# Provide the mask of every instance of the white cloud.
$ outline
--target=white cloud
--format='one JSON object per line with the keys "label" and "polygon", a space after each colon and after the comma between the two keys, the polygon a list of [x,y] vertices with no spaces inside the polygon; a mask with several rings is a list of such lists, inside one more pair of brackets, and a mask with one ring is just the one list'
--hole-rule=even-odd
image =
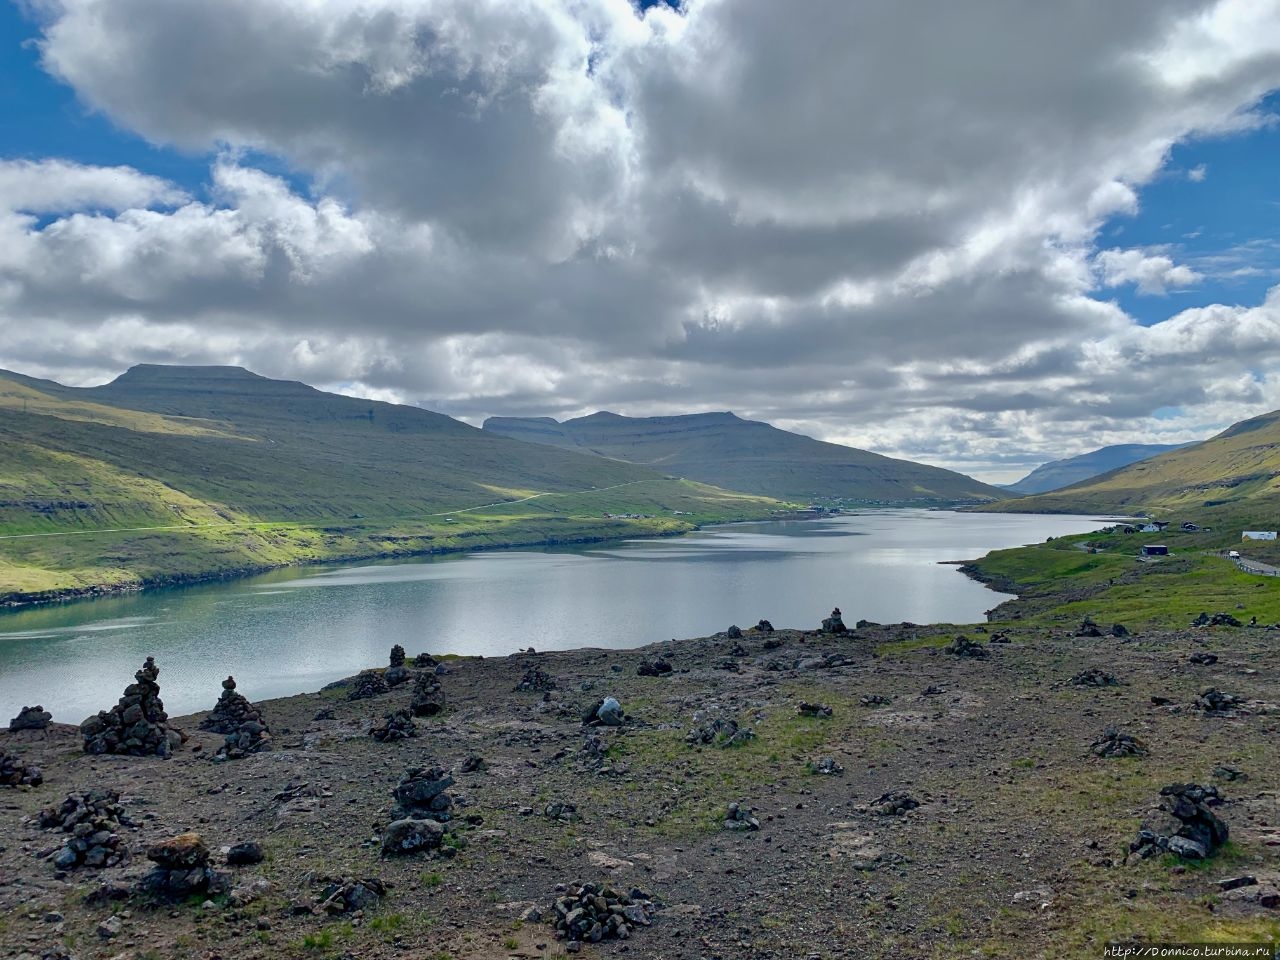
{"label": "white cloud", "polygon": [[[603,406],[638,414],[728,408],[906,456],[995,469],[1014,456],[1029,464],[1075,451],[1082,438],[1153,439],[1274,399],[1274,308],[1203,308],[1142,328],[1099,293],[1125,283],[1155,295],[1216,275],[1207,263],[1176,263],[1170,249],[1099,248],[1097,232],[1107,218],[1137,211],[1144,184],[1164,170],[1173,143],[1259,124],[1258,98],[1280,86],[1280,7],[1272,1],[1140,0],[1113,6],[928,2],[905,7],[818,0],[801,11],[764,0],[691,0],[684,15],[660,6],[640,17],[626,0],[348,0],[303,4],[275,0],[47,0],[42,62],[91,108],[158,144],[211,154],[211,190],[198,198],[136,170],[0,160],[0,364],[81,379],[104,378],[133,361],[241,362],[263,372],[422,402],[474,419],[489,413],[572,415]],[[1166,375],[1183,342],[1210,353],[1175,379]],[[255,151],[277,157],[301,188],[253,167]],[[1186,412],[1175,422],[1150,420],[1152,410],[1178,405]]]}

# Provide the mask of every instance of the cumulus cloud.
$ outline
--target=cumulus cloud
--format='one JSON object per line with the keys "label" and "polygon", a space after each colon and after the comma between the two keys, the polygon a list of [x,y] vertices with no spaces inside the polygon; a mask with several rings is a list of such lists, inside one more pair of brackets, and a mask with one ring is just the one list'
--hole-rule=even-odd
{"label": "cumulus cloud", "polygon": [[[86,382],[139,360],[242,363],[262,372],[424,404],[476,420],[490,413],[574,415],[605,407],[636,415],[730,408],[820,436],[980,472],[1003,471],[1122,439],[1167,439],[1279,401],[1275,294],[1259,307],[1204,307],[1143,328],[1107,298],[1121,284],[1154,296],[1198,283],[1206,269],[1161,249],[1098,248],[1102,223],[1140,208],[1143,185],[1162,172],[1175,142],[1255,127],[1259,99],[1280,85],[1280,3],[1147,0],[1105,6],[928,2],[907,7],[815,0],[801,12],[766,0],[700,0],[638,12],[624,0],[335,0],[307,5],[278,0],[43,0],[41,63],[93,109],[160,146],[210,155],[210,187],[195,197],[139,170],[0,160],[0,363]],[[1188,361],[1187,344],[1208,354],[1172,379],[1165,364]],[[291,173],[288,181],[253,166],[264,154]],[[1155,422],[1153,410],[1177,407],[1183,414]]]}

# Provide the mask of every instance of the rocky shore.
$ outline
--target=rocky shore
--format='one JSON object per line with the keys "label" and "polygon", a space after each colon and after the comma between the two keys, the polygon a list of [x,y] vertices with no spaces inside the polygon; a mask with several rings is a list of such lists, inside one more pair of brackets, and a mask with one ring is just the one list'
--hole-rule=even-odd
{"label": "rocky shore", "polygon": [[1098,957],[1106,941],[1264,940],[1280,928],[1280,664],[1272,631],[1225,625],[1095,637],[1066,622],[1058,629],[969,626],[963,630],[845,622],[835,615],[821,631],[754,627],[633,650],[586,649],[485,659],[420,656],[429,650],[394,651],[387,666],[316,693],[249,704],[228,680],[208,697],[212,713],[169,719],[158,706],[167,666],[162,651],[134,678],[104,678],[103,712],[84,728],[29,720],[0,735],[9,770],[38,768],[41,782],[0,783],[0,957],[38,958],[395,957],[464,960],[622,954],[658,958],[1017,956]]}

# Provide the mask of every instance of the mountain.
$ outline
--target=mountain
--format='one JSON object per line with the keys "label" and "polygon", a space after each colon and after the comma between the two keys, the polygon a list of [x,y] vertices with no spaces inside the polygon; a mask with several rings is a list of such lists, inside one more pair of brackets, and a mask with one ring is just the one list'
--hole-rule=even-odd
{"label": "mountain", "polygon": [[[139,365],[104,386],[77,389],[0,370],[0,599],[40,590],[111,587],[320,559],[407,553],[446,548],[530,543],[688,529],[692,521],[767,516],[777,502],[667,478],[643,467],[501,437],[424,409],[325,393],[302,383],[267,379],[240,368]],[[606,514],[646,514],[646,519],[616,520]]]}
{"label": "mountain", "polygon": [[602,412],[563,422],[548,418],[489,418],[482,427],[487,433],[581,452],[643,466],[717,486],[786,500],[803,501],[837,498],[867,502],[925,504],[998,499],[1008,496],[1003,491],[949,470],[884,456],[784,431],[762,422],[745,420],[727,412],[644,418],[631,418],[608,412]]}
{"label": "mountain", "polygon": [[1002,486],[1008,491],[1022,495],[1045,493],[1078,483],[1136,462],[1150,458],[1186,445],[1136,444],[1122,444],[1109,446],[1073,457],[1044,463],[1016,483]]}
{"label": "mountain", "polygon": [[1239,515],[1267,516],[1280,507],[1280,410],[1238,423],[1206,441],[1179,448],[1053,492],[1007,501],[996,508],[1021,512],[1058,512],[1163,513],[1211,510]]}

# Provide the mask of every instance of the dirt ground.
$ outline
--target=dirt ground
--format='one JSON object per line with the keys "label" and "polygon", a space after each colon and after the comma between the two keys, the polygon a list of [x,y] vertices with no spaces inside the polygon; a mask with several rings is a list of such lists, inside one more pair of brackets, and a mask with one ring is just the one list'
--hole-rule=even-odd
{"label": "dirt ground", "polygon": [[[1280,632],[1219,627],[1127,637],[1078,637],[1012,625],[984,659],[957,658],[941,649],[960,631],[985,644],[992,636],[969,627],[871,626],[842,637],[794,630],[701,638],[624,651],[592,649],[488,659],[444,659],[445,713],[417,721],[418,738],[376,743],[368,731],[388,711],[408,706],[411,682],[373,699],[347,701],[344,687],[260,704],[275,736],[274,750],[223,763],[209,759],[222,738],[196,730],[201,715],[176,719],[191,740],[170,760],[84,755],[76,727],[0,735],[0,746],[43,768],[44,784],[34,789],[0,788],[0,956],[100,958],[390,957],[471,960],[564,955],[550,925],[520,919],[531,905],[548,911],[561,884],[591,880],[645,893],[659,905],[653,923],[624,940],[585,945],[581,955],[626,954],[637,958],[1100,957],[1108,940],[1259,942],[1280,935],[1280,910],[1265,905],[1280,882],[1280,717]],[[169,904],[100,897],[104,888],[119,895],[147,871],[146,846],[184,831],[197,831],[213,851],[248,839],[262,843],[267,859],[255,867],[227,867],[233,893]],[[1187,781],[1218,785],[1232,842],[1203,863],[1125,858],[1140,823],[1159,818],[1160,786]],[[118,790],[134,824],[122,831],[133,858],[117,868],[58,871],[51,860],[63,841],[32,819],[40,809],[93,786]],[[393,788],[407,767],[436,765],[453,770],[454,830],[448,851],[383,859],[377,835],[389,819]],[[326,877],[380,878],[390,888],[376,905],[355,916],[312,913]],[[755,730],[754,740],[726,749],[685,743],[689,730],[717,716]],[[1111,725],[1146,742],[1147,756],[1097,759],[1089,746]],[[583,728],[580,711],[602,696],[617,696],[628,716],[621,728]],[[1209,685],[1247,698],[1249,706],[1227,717],[1191,709],[1198,693]],[[759,830],[729,830],[721,823],[734,800],[755,810]],[[1086,667],[1109,671],[1124,685],[1098,688],[1066,683]],[[876,813],[877,800],[901,790],[919,805],[899,816]],[[552,693],[514,691],[530,667],[555,679]],[[638,665],[661,655],[675,667],[667,676],[637,676]],[[830,717],[798,714],[801,700],[831,707]],[[1248,875],[1258,881],[1225,893],[1217,881]],[[824,757],[844,768],[836,776],[811,772]],[[593,734],[604,740],[603,759],[583,749]],[[1189,663],[1197,650],[1219,654],[1215,665]],[[480,771],[458,772],[469,754],[484,758]],[[577,808],[569,817],[546,816],[556,802]],[[161,691],[171,665],[159,653]],[[1248,776],[1228,781],[1223,765]]]}

